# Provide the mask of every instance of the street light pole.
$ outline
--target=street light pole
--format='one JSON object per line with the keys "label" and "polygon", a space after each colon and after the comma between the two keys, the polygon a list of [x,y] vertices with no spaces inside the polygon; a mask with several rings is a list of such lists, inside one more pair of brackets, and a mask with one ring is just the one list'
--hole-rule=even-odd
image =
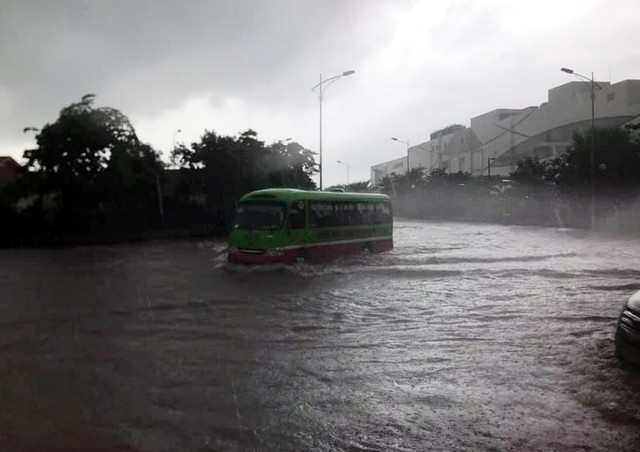
{"label": "street light pole", "polygon": [[391,140],[399,142],[405,144],[407,147],[407,155],[406,159],[407,167],[407,175],[409,172],[410,168],[409,153],[410,145],[407,139],[407,141],[398,140],[400,139],[393,137],[392,136]]}
{"label": "street light pole", "polygon": [[[162,186],[159,174],[156,173],[155,176],[156,182],[156,186],[159,206],[159,212],[162,224],[165,225],[165,218],[163,198]],[[173,135],[173,150],[175,153],[175,146],[176,134],[181,132],[181,129],[177,129]]]}
{"label": "street light pole", "polygon": [[163,199],[163,195],[161,185],[160,177],[156,172],[155,176],[157,193],[159,206],[159,212],[161,220],[162,225],[164,225],[165,221],[164,210]]}
{"label": "street light pole", "polygon": [[355,70],[350,70],[344,72],[341,74],[323,80],[321,72],[319,83],[310,89],[318,94],[319,104],[319,189],[322,190],[323,184],[322,146],[322,105],[324,93],[330,84],[343,77],[354,74]]}
{"label": "street light pole", "polygon": [[322,190],[323,186],[323,176],[322,147],[323,128],[322,125],[322,117],[323,87],[322,73],[320,73],[319,90],[318,94],[319,100],[319,189]]}
{"label": "street light pole", "polygon": [[345,185],[349,186],[349,171],[350,165],[346,162],[342,162],[344,161],[337,160],[337,162],[346,166],[347,176],[347,184]]}
{"label": "street light pole", "polygon": [[591,122],[590,145],[590,226],[592,230],[595,228],[596,217],[595,216],[595,190],[594,186],[595,182],[595,86],[597,85],[600,90],[603,87],[596,82],[595,83],[593,71],[590,78],[577,73],[571,69],[567,68],[561,68],[561,71],[575,76],[589,83],[590,84],[591,110]]}
{"label": "street light pole", "polygon": [[175,151],[176,143],[176,134],[183,132],[180,130],[182,129],[178,129],[174,132],[173,137],[173,151]]}

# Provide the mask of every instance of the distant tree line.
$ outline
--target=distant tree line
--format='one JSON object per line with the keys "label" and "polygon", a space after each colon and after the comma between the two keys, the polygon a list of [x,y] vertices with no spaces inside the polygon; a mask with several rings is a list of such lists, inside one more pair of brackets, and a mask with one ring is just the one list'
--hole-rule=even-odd
{"label": "distant tree line", "polygon": [[218,135],[212,131],[206,131],[198,142],[175,148],[171,154],[172,167],[167,167],[160,158],[160,153],[148,144],[141,142],[127,117],[117,109],[106,107],[94,107],[94,95],[86,95],[80,101],[63,108],[55,121],[38,129],[27,127],[24,132],[36,131],[37,147],[23,152],[26,163],[22,177],[0,189],[0,245],[96,242],[140,236],[144,233],[183,230],[207,233],[223,232],[238,196],[251,190],[272,187],[316,188],[311,176],[316,172],[314,154],[298,144],[278,142],[268,145],[258,140],[256,132],[249,130],[236,137]]}
{"label": "distant tree line", "polygon": [[[127,117],[116,108],[94,107],[94,95],[89,95],[62,109],[57,119],[39,129],[25,127],[25,132],[36,131],[37,146],[24,152],[26,163],[22,177],[0,188],[0,245],[37,245],[97,242],[179,233],[183,235],[224,233],[237,199],[244,193],[261,188],[280,187],[316,189],[312,177],[317,170],[314,154],[297,143],[281,142],[266,144],[250,129],[234,138],[206,130],[199,141],[175,147],[170,156],[171,166],[162,162],[159,152],[140,140]],[[598,226],[630,229],[640,226],[640,144],[637,127],[624,129],[596,129],[593,136],[594,165],[591,164],[591,132],[576,134],[567,152],[556,158],[544,160],[524,158],[506,181],[504,177],[475,177],[467,173],[450,173],[436,168],[428,173],[419,168],[402,175],[391,174],[375,188],[366,181],[332,187],[349,191],[380,191],[394,198],[394,214],[405,217],[589,228],[592,190]]]}
{"label": "distant tree line", "polygon": [[395,198],[395,214],[412,218],[422,218],[497,222],[517,224],[586,228],[591,227],[592,189],[596,227],[615,229],[638,229],[640,225],[640,143],[637,126],[628,128],[596,129],[593,135],[593,167],[591,163],[591,131],[584,133],[575,132],[572,144],[567,151],[556,158],[543,160],[528,157],[519,162],[516,170],[508,176],[474,177],[468,173],[447,173],[439,168],[426,173],[421,169],[413,169],[404,175],[391,174],[381,181],[379,189]]}
{"label": "distant tree line", "polygon": [[372,186],[369,181],[360,181],[347,184],[340,184],[332,186],[327,188],[327,190],[335,190],[347,192],[359,192],[364,193],[375,192],[379,192],[378,187]]}

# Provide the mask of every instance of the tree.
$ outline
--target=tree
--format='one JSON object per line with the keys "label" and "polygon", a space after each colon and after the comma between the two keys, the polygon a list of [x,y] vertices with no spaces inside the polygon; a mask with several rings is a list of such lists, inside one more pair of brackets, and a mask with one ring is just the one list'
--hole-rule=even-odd
{"label": "tree", "polygon": [[316,188],[311,178],[316,166],[313,153],[297,143],[288,143],[278,142],[268,145],[258,139],[257,133],[251,129],[240,134],[237,138],[217,135],[214,131],[206,131],[199,142],[192,143],[190,147],[181,146],[175,149],[171,157],[172,161],[191,172],[187,177],[190,181],[200,180],[200,186],[191,184],[192,195],[201,197],[206,212],[222,216],[228,215],[235,205],[236,200],[245,193],[262,188],[285,187],[308,189]]}
{"label": "tree", "polygon": [[46,124],[36,136],[38,148],[25,151],[24,156],[27,160],[26,168],[44,173],[59,181],[69,177],[82,181],[91,181],[106,168],[111,153],[118,149],[137,146],[139,142],[134,130],[129,121],[119,110],[106,107],[93,109],[93,97],[84,96],[82,101],[71,105],[61,110],[59,118],[52,124]]}
{"label": "tree", "polygon": [[531,157],[527,156],[522,160],[517,162],[517,167],[515,171],[510,174],[511,181],[518,183],[536,186],[542,185],[549,177],[552,167],[549,162],[543,162],[537,157]]}
{"label": "tree", "polygon": [[404,175],[400,175],[393,173],[384,177],[378,185],[378,188],[381,192],[394,197],[403,195],[416,189],[423,187],[425,182],[424,172],[424,168],[414,168]]}
{"label": "tree", "polygon": [[313,152],[294,142],[286,144],[278,142],[268,146],[266,157],[267,161],[265,162],[268,174],[269,181],[269,185],[273,187],[288,187],[304,189],[315,189],[315,184],[310,177],[317,171]]}
{"label": "tree", "polygon": [[371,192],[374,190],[371,186],[369,181],[367,180],[368,181],[363,181],[350,183],[350,184],[345,187],[345,190],[351,192],[360,192],[364,193]]}
{"label": "tree", "polygon": [[[518,168],[511,176],[515,183],[514,190],[510,194],[511,199],[521,199],[518,202],[530,210],[543,210],[538,206],[534,208],[527,205],[534,201],[561,210],[572,226],[590,226],[591,192],[593,192],[596,216],[603,218],[623,208],[640,194],[640,143],[633,127],[624,129],[616,128],[590,130],[584,133],[574,132],[572,144],[565,153],[556,158],[543,161],[536,159],[526,158],[518,163]],[[593,168],[591,162],[592,156],[592,139],[593,141]]]}
{"label": "tree", "polygon": [[392,173],[391,175],[385,175],[378,183],[376,187],[380,192],[388,195],[389,196],[395,196],[395,185],[394,178],[395,174]]}
{"label": "tree", "polygon": [[[629,130],[617,128],[597,129],[593,132],[594,154],[594,184],[597,194],[611,194],[636,193],[640,184],[640,143],[632,137]],[[591,131],[584,133],[574,132],[573,142],[565,154],[555,161],[553,167],[555,171],[554,177],[558,186],[568,189],[585,189],[591,180]]]}
{"label": "tree", "polygon": [[[37,148],[25,151],[27,176],[31,183],[31,190],[41,196],[53,196],[56,201],[55,215],[58,227],[63,230],[81,230],[104,223],[113,222],[113,209],[123,211],[124,220],[129,224],[135,223],[143,213],[140,208],[157,204],[155,180],[162,168],[158,155],[150,146],[140,143],[135,131],[127,117],[117,109],[107,107],[93,108],[95,95],[85,95],[80,102],[74,103],[62,109],[57,120],[50,124],[46,124],[36,136]],[[156,203],[150,202],[156,196]]]}
{"label": "tree", "polygon": [[455,173],[450,173],[443,169],[437,168],[433,168],[425,178],[422,185],[430,189],[441,188],[445,187],[448,188],[468,182],[473,178],[470,173],[459,172]]}

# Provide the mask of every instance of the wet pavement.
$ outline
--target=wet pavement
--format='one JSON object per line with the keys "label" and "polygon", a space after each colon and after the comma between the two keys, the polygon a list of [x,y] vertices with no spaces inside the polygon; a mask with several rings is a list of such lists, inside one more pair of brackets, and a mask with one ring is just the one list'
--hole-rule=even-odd
{"label": "wet pavement", "polygon": [[619,368],[613,354],[614,325],[626,296],[640,287],[640,237],[623,237],[579,231],[475,224],[397,221],[394,250],[386,254],[352,258],[329,264],[235,268],[225,263],[224,244],[215,242],[175,242],[52,250],[2,250],[0,258],[0,449],[12,450],[233,451],[258,450],[418,451],[423,450],[636,450],[640,435],[640,377]]}

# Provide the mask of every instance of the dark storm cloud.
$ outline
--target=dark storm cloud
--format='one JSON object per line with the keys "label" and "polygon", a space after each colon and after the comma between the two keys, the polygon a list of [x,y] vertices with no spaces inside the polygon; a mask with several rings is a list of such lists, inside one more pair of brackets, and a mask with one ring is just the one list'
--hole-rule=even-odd
{"label": "dark storm cloud", "polygon": [[52,120],[59,109],[88,92],[98,93],[98,99],[122,109],[127,113],[146,113],[173,105],[194,93],[250,95],[260,101],[274,101],[285,96],[296,82],[311,85],[307,72],[317,73],[321,63],[327,63],[330,58],[339,62],[345,53],[358,53],[358,48],[369,43],[364,39],[351,36],[346,44],[336,31],[352,30],[362,2],[342,2],[336,6],[323,2],[261,1],[190,1],[186,2],[124,1],[95,2],[83,1],[9,1],[0,4],[0,89],[9,94],[13,108],[0,124],[0,134],[6,134],[25,125],[40,125],[41,120]]}
{"label": "dark storm cloud", "polygon": [[[308,91],[323,64],[329,67],[339,61],[344,54],[359,54],[358,46],[369,46],[370,42],[347,33],[347,43],[343,38],[344,30],[353,30],[361,2],[341,2],[339,7],[327,7],[326,2],[258,1],[189,1],[185,2],[131,1],[9,1],[0,3],[0,103],[0,142],[19,142],[28,138],[20,133],[24,126],[40,126],[55,119],[59,110],[87,93],[96,93],[98,104],[115,106],[130,116],[151,116],[179,104],[194,95],[207,95],[214,104],[226,96],[249,97],[253,102],[282,105],[291,99],[306,99],[299,93]],[[0,149],[0,154],[21,155],[23,149]],[[238,131],[251,125],[238,125]]]}
{"label": "dark storm cloud", "polygon": [[96,1],[0,0],[0,153],[20,157],[24,148],[33,144],[33,134],[22,135],[22,128],[55,120],[60,109],[87,93],[97,93],[96,104],[117,107],[131,118],[141,138],[164,152],[171,148],[175,130],[181,129],[180,141],[196,141],[205,128],[231,135],[253,127],[266,141],[292,137],[317,152],[317,98],[310,90],[321,72],[327,77],[354,68],[357,74],[333,86],[326,99],[323,142],[327,184],[336,183],[345,171],[336,159],[349,161],[353,181],[368,178],[370,166],[403,155],[405,149],[389,137],[396,136],[417,144],[427,139],[431,131],[454,122],[468,124],[469,118],[501,106],[517,108],[544,103],[548,89],[568,81],[559,68],[566,65],[602,77],[611,67],[614,81],[640,77],[640,67],[634,47],[640,11],[633,0],[619,0],[614,9],[605,0],[540,0],[536,3],[505,0],[408,1],[374,0],[320,0]]}

